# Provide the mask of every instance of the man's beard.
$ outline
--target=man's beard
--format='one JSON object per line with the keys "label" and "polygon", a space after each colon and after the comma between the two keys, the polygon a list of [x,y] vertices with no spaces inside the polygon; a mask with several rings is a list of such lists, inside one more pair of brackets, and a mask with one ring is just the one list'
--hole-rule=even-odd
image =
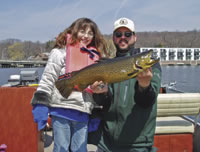
{"label": "man's beard", "polygon": [[[118,52],[123,53],[127,53],[130,49],[134,48],[135,44],[136,43],[130,44],[129,43],[128,47],[123,49],[119,47],[119,44],[116,44],[115,42],[115,44],[117,51]],[[122,41],[125,41],[128,45],[128,41],[126,40],[120,40],[119,43]]]}

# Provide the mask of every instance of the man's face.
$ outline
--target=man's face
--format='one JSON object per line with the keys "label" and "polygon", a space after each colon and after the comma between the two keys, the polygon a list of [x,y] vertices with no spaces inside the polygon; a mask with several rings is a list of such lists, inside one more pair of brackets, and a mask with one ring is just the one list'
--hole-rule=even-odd
{"label": "man's face", "polygon": [[132,45],[133,47],[133,43],[134,45],[136,41],[136,35],[128,29],[124,27],[120,27],[122,28],[118,28],[113,34],[113,40],[116,47],[118,51],[123,52],[121,53],[126,52],[127,52]]}

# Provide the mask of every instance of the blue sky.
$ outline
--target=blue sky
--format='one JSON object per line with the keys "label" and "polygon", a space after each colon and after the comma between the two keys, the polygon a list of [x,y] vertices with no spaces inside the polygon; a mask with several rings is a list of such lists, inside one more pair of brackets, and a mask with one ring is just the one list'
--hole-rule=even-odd
{"label": "blue sky", "polygon": [[0,4],[0,40],[11,38],[19,39],[25,41],[36,41],[45,42],[53,39],[74,21],[81,17],[86,17],[90,18],[96,22],[100,30],[104,34],[111,34],[113,29],[113,24],[115,20],[121,17],[127,17],[135,21],[136,32],[153,31],[190,31],[195,29],[200,30],[200,0],[129,0],[2,0]]}

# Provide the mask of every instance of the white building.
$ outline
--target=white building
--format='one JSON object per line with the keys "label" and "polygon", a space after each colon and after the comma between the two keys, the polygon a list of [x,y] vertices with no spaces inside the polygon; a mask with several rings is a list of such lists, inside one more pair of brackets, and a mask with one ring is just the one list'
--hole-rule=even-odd
{"label": "white building", "polygon": [[200,60],[200,48],[141,48],[142,52],[152,49],[153,49],[153,56],[155,57],[159,57],[161,61],[193,61]]}

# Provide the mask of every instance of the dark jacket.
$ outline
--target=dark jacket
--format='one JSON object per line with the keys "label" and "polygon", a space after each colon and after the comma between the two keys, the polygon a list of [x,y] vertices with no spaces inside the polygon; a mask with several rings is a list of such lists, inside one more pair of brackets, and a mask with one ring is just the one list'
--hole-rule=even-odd
{"label": "dark jacket", "polygon": [[[113,151],[116,152],[132,151],[134,149],[140,147],[144,147],[151,148],[154,143],[154,136],[156,124],[157,108],[157,96],[160,90],[161,80],[161,71],[160,64],[157,64],[152,67],[153,75],[152,81],[150,86],[144,90],[139,90],[138,85],[136,78],[133,78],[122,82],[109,85],[109,98],[107,98],[102,94],[94,95],[94,100],[97,102],[104,100],[104,102],[106,99],[108,103],[111,102],[111,104],[107,112],[103,113],[103,120],[100,128],[98,134],[101,136],[94,135],[96,136],[89,135],[89,140],[94,142],[103,150],[107,152]],[[132,52],[125,55],[136,54]],[[132,51],[139,52],[138,48],[137,50]],[[97,141],[97,136],[99,138]]]}

